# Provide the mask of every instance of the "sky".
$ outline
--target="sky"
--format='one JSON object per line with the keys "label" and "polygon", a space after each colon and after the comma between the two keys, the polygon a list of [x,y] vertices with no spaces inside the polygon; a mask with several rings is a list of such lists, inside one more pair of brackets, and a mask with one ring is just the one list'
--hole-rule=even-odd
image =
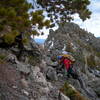
{"label": "sky", "polygon": [[[76,13],[74,23],[78,24],[79,26],[87,31],[92,33],[93,34],[95,35],[93,36],[100,37],[100,0],[90,0],[91,2],[91,4],[87,7],[91,10],[89,11],[92,11],[91,18],[86,20],[86,21],[83,22],[81,19],[80,20],[78,16]],[[46,39],[49,33],[50,32],[46,29],[44,29],[44,35],[43,36],[35,37],[36,38]],[[55,27],[54,30],[58,28],[56,27]]]}
{"label": "sky", "polygon": [[92,11],[92,13],[91,18],[86,20],[87,21],[82,22],[78,17],[76,14],[76,18],[74,22],[78,24],[81,28],[83,28],[89,32],[90,32],[96,36],[96,37],[100,37],[100,0],[91,0],[91,4],[89,6],[90,11]]}

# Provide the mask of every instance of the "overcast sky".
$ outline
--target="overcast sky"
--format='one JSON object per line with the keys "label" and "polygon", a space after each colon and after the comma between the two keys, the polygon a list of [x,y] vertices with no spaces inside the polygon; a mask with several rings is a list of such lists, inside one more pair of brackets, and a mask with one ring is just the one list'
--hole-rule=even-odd
{"label": "overcast sky", "polygon": [[[90,32],[96,36],[96,37],[100,37],[100,0],[90,0],[91,2],[91,4],[89,6],[90,11],[92,11],[92,13],[91,18],[86,20],[87,21],[81,22],[83,21],[79,19],[78,15],[75,16],[75,18],[74,22],[80,26],[82,28],[83,28],[89,32]],[[45,35],[43,36],[35,37],[38,38],[47,38],[48,32],[48,31],[44,29],[44,31]]]}

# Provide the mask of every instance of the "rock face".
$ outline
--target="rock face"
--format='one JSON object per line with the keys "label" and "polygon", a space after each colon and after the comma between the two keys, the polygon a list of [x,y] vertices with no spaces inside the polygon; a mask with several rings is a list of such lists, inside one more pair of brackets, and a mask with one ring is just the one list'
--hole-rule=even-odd
{"label": "rock face", "polygon": [[[55,31],[51,30],[50,29],[50,33],[45,43],[45,47],[47,51],[47,56],[52,58],[55,59],[56,62],[57,58],[57,57],[60,53],[61,55],[63,51],[67,51],[69,54],[73,55],[76,60],[76,63],[74,64],[74,68],[78,74],[79,74],[80,78],[79,80],[80,84],[79,83],[77,84],[77,81],[72,80],[70,81],[74,86],[75,87],[80,91],[82,91],[80,92],[91,100],[96,100],[95,97],[98,100],[99,96],[100,98],[98,91],[100,92],[100,91],[99,87],[98,90],[97,88],[97,86],[100,87],[100,82],[96,81],[99,79],[100,79],[100,44],[100,39],[96,38],[93,34],[89,33],[82,29],[77,25],[73,23],[65,23],[64,25],[60,25],[59,29]],[[96,85],[92,84],[93,81],[93,84],[95,80]],[[76,83],[76,85],[74,84],[73,83],[73,82]],[[97,90],[97,91],[96,92],[96,88]],[[89,82],[90,81],[92,82]]]}

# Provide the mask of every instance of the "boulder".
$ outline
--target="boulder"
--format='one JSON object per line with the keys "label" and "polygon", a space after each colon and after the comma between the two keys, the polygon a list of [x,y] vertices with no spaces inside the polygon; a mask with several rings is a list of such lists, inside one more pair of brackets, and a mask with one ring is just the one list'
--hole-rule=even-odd
{"label": "boulder", "polygon": [[100,98],[100,79],[95,79],[97,80],[91,81],[90,80],[89,85],[92,89],[93,87],[93,89]]}
{"label": "boulder", "polygon": [[53,81],[58,80],[57,74],[55,69],[51,67],[48,67],[46,71],[46,77],[48,80],[52,80]]}
{"label": "boulder", "polygon": [[19,71],[25,74],[29,74],[30,72],[30,68],[31,66],[30,65],[19,62],[18,62],[16,66],[18,71]]}
{"label": "boulder", "polygon": [[43,74],[43,73],[40,72],[40,68],[37,66],[35,66],[31,68],[31,75],[33,80],[38,83],[42,83],[42,85],[47,86],[47,82]]}
{"label": "boulder", "polygon": [[13,54],[10,53],[7,57],[6,60],[9,62],[14,63],[12,64],[17,64],[18,62],[17,57]]}

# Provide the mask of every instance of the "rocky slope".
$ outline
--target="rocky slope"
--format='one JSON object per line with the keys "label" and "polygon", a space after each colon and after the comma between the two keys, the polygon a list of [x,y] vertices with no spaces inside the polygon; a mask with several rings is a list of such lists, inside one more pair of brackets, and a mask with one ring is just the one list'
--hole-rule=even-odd
{"label": "rocky slope", "polygon": [[46,73],[49,68],[44,60],[44,52],[43,47],[38,45],[32,40],[31,40],[29,44],[25,45],[23,51],[19,51],[21,50],[16,47],[8,48],[0,48],[0,100],[69,100],[69,98],[60,92],[56,85],[52,84],[52,82],[47,81],[46,77]]}
{"label": "rocky slope", "polygon": [[[45,47],[37,44],[32,40],[26,45],[23,46],[25,47],[21,50],[16,46],[15,46],[4,48],[0,45],[0,100],[100,100],[100,74],[99,69],[100,65],[99,53],[100,49],[99,45],[100,41],[93,36],[92,34],[88,33],[81,29],[76,25],[71,23],[67,23],[66,25],[62,27],[62,26],[56,31],[55,32],[51,31],[49,36],[46,42],[45,43]],[[61,70],[58,70],[59,66],[56,59],[57,55],[61,53],[63,51],[61,50],[70,52],[75,58],[76,60],[74,67],[75,69],[79,75],[79,79],[67,78],[63,71],[63,67]],[[92,63],[93,61],[92,65],[88,60],[93,60]],[[91,57],[92,55],[94,59],[90,59]]]}
{"label": "rocky slope", "polygon": [[75,70],[78,74],[80,78],[80,80],[79,81],[70,79],[67,81],[70,81],[71,84],[84,95],[91,100],[99,100],[100,94],[100,88],[99,90],[100,84],[100,44],[100,40],[92,35],[94,34],[89,33],[82,29],[77,25],[73,23],[67,23],[64,25],[60,25],[59,29],[54,32],[53,30],[50,30],[50,34],[49,34],[48,38],[45,43],[45,46],[47,50],[48,57],[51,57],[52,59],[52,61],[56,61],[57,59],[56,60],[57,55],[62,54],[62,51],[66,51],[70,53],[69,54],[73,55],[76,60],[75,65],[74,63],[74,68]]}

